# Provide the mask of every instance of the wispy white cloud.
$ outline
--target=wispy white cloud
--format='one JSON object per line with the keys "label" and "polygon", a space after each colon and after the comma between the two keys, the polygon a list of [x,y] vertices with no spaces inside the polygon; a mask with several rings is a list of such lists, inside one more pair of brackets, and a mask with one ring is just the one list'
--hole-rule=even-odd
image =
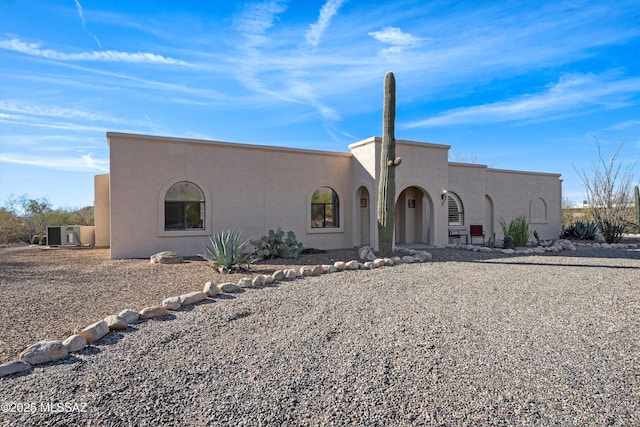
{"label": "wispy white cloud", "polygon": [[396,27],[388,26],[379,31],[369,32],[368,35],[381,42],[391,46],[381,50],[381,53],[385,54],[402,52],[404,49],[416,46],[420,41],[420,39],[408,33],[403,32],[402,30]]}
{"label": "wispy white cloud", "polygon": [[0,162],[25,165],[60,170],[78,172],[109,172],[109,164],[108,159],[96,159],[92,153],[80,154],[77,156],[34,156],[22,154],[4,153],[0,153]]}
{"label": "wispy white cloud", "polygon": [[72,109],[60,107],[53,107],[40,105],[26,104],[26,103],[13,100],[0,100],[0,110],[28,115],[54,117],[57,117],[69,119],[81,119],[95,121],[119,121],[119,119],[104,115],[89,112],[82,110]]}
{"label": "wispy white cloud", "polygon": [[92,32],[87,29],[86,22],[84,15],[83,7],[82,6],[78,0],[74,0],[82,25],[83,29],[92,37],[99,47],[101,49],[103,49],[102,45],[100,41]]}
{"label": "wispy white cloud", "polygon": [[408,128],[449,126],[463,124],[480,124],[522,121],[526,122],[555,120],[561,115],[565,117],[581,113],[590,108],[607,109],[613,109],[629,106],[632,102],[629,97],[640,93],[640,78],[633,78],[609,81],[604,76],[588,75],[566,75],[557,83],[550,86],[541,93],[526,95],[506,101],[501,101],[483,105],[453,109],[442,113],[436,116],[406,124]]}
{"label": "wispy white cloud", "polygon": [[147,117],[143,120],[124,119],[103,114],[65,108],[22,104],[12,104],[2,101],[0,105],[0,123],[18,125],[33,128],[39,128],[61,130],[77,132],[98,132],[102,134],[113,128],[114,123],[124,132],[138,132],[145,130],[153,129],[153,125]]}
{"label": "wispy white cloud", "polygon": [[345,2],[347,0],[328,0],[321,8],[318,20],[313,24],[311,24],[305,35],[307,43],[314,47],[318,45],[321,37],[329,26],[333,18],[338,12],[340,8]]}
{"label": "wispy white cloud", "polygon": [[390,26],[384,28],[380,31],[370,32],[368,34],[377,40],[384,43],[393,45],[402,46],[409,46],[415,44],[420,40],[410,34],[402,32],[399,28]]}
{"label": "wispy white cloud", "polygon": [[31,104],[23,101],[11,100],[0,100],[0,122],[19,124],[31,126],[71,130],[105,130],[106,126],[87,125],[86,122],[92,122],[114,124],[142,128],[148,128],[150,119],[138,120],[117,117],[107,114],[63,107]]}
{"label": "wispy white cloud", "polygon": [[138,52],[132,53],[112,50],[75,53],[66,53],[60,52],[50,49],[41,49],[39,44],[35,43],[28,43],[16,38],[0,40],[0,48],[18,52],[33,56],[62,61],[91,61],[114,62],[141,63],[169,65],[190,66],[187,62],[152,53],[144,52]]}
{"label": "wispy white cloud", "polygon": [[635,120],[631,120],[620,122],[606,128],[605,130],[609,131],[610,130],[623,130],[628,128],[640,126],[640,119],[633,119]]}
{"label": "wispy white cloud", "polygon": [[238,21],[238,30],[246,39],[245,47],[247,48],[261,45],[268,41],[268,39],[265,34],[269,29],[273,27],[278,15],[287,9],[286,5],[281,1],[267,1],[248,5]]}
{"label": "wispy white cloud", "polygon": [[32,127],[52,129],[78,131],[84,131],[99,132],[103,133],[109,130],[106,126],[94,126],[75,123],[37,120],[31,117],[14,115],[7,115],[0,112],[0,123],[4,123]]}

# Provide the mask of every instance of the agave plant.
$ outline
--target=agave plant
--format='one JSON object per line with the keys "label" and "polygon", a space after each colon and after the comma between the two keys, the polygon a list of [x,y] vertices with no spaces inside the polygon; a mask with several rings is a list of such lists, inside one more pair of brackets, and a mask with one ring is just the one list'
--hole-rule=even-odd
{"label": "agave plant", "polygon": [[234,230],[227,230],[210,237],[211,246],[205,245],[205,254],[200,254],[201,257],[208,261],[208,265],[212,268],[221,273],[228,273],[243,269],[249,269],[250,259],[255,251],[245,251],[251,240],[241,241],[241,233]]}
{"label": "agave plant", "polygon": [[561,238],[568,239],[593,240],[597,231],[597,226],[595,222],[588,222],[584,223],[580,221],[576,221],[575,223],[567,227],[562,230]]}

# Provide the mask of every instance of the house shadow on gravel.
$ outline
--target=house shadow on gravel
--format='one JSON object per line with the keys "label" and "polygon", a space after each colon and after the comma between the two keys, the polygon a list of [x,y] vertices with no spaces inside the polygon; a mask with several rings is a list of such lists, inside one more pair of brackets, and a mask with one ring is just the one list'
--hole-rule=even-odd
{"label": "house shadow on gravel", "polygon": [[[640,266],[619,266],[611,265],[593,264],[589,264],[555,263],[533,262],[518,262],[490,261],[485,263],[495,265],[497,264],[506,265],[539,266],[544,267],[568,267],[591,268],[621,269],[635,269],[640,270]],[[475,261],[480,263],[484,263],[486,262],[479,261]]]}

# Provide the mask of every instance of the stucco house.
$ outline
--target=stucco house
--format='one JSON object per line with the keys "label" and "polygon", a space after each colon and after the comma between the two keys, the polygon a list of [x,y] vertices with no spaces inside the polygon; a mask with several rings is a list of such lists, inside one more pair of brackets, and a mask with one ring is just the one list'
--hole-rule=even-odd
{"label": "stucco house", "polygon": [[[293,230],[303,246],[321,249],[349,248],[367,245],[377,248],[376,198],[380,166],[381,138],[374,137],[349,145],[349,152],[332,152],[108,132],[107,136],[110,152],[110,174],[95,176],[95,246],[109,246],[113,259],[146,257],[163,250],[171,250],[189,257],[202,252],[210,234],[227,229],[241,230],[245,238],[258,238],[273,229]],[[448,162],[449,146],[401,140],[396,140],[396,154],[404,159],[396,171],[396,222],[395,239],[397,243],[442,246],[450,243],[453,234],[462,243],[468,242],[470,226],[481,225],[487,239],[494,233],[499,240],[503,236],[498,221],[524,215],[542,239],[558,238],[561,227],[561,182],[559,174],[492,169],[484,165]]]}

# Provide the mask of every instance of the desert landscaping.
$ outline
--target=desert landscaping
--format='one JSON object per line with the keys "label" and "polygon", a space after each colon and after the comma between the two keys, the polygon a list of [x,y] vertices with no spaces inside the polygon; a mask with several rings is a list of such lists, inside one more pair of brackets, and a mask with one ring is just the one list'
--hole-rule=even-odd
{"label": "desert landscaping", "polygon": [[[430,248],[432,261],[311,276],[245,289],[238,293],[222,293],[159,318],[135,322],[58,361],[35,365],[32,370],[1,378],[3,403],[72,402],[83,411],[21,413],[6,411],[0,414],[5,425],[156,425],[162,422],[177,425],[322,425],[343,424],[368,425],[635,425],[639,424],[640,292],[640,251],[632,247],[604,249],[578,245],[576,250],[522,255],[448,248]],[[271,274],[276,270],[358,259],[356,248],[255,264],[249,274],[219,275],[202,261],[191,258],[180,264],[150,264],[148,259],[110,260],[105,249],[46,249],[30,246],[0,248],[2,298],[2,363],[16,358],[25,347],[43,339],[63,340],[77,329],[124,310],[160,305],[166,297],[202,290],[203,284]]]}

